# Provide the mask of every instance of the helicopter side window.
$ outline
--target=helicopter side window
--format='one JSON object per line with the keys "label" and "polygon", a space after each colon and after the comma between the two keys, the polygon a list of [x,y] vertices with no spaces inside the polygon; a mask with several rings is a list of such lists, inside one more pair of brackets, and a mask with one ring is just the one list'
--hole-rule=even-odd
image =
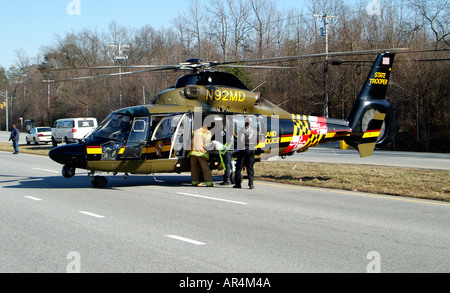
{"label": "helicopter side window", "polygon": [[151,140],[160,140],[168,138],[170,138],[174,135],[182,115],[175,115],[177,116],[172,116],[164,118],[161,121],[155,129],[154,133]]}
{"label": "helicopter side window", "polygon": [[131,120],[129,116],[121,115],[110,115],[98,128],[93,134],[94,137],[104,138],[108,139],[117,140],[124,140],[129,125]]}
{"label": "helicopter side window", "polygon": [[190,146],[190,141],[185,138],[190,138],[190,133],[189,120],[187,116],[185,115],[180,121],[176,134],[173,136],[172,141],[172,150],[171,157],[175,158],[176,157],[181,157],[185,154],[184,153],[188,148],[188,143]]}

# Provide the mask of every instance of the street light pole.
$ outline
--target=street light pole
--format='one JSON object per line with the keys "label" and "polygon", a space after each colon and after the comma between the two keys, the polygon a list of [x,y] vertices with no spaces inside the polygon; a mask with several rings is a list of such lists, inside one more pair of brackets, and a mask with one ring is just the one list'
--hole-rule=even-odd
{"label": "street light pole", "polygon": [[327,14],[323,14],[325,15],[313,15],[313,17],[319,17],[323,19],[324,27],[323,32],[325,39],[325,53],[324,76],[324,110],[323,108],[324,113],[324,117],[329,118],[329,109],[328,104],[329,106],[328,84],[328,67],[329,59],[328,52],[329,54],[328,33],[328,26],[329,24],[328,19],[333,18],[339,18],[336,16],[331,16]]}
{"label": "street light pole", "polygon": [[50,83],[55,81],[53,80],[44,80],[42,81],[47,83],[47,91],[48,107],[48,113],[50,113]]}

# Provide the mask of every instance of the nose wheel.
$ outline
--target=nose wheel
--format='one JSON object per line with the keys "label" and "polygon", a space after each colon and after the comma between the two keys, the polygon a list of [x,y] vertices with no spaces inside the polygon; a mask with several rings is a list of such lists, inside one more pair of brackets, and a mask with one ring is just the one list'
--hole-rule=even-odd
{"label": "nose wheel", "polygon": [[71,178],[75,176],[76,168],[72,166],[68,165],[64,165],[62,171],[62,173],[63,177],[67,178]]}

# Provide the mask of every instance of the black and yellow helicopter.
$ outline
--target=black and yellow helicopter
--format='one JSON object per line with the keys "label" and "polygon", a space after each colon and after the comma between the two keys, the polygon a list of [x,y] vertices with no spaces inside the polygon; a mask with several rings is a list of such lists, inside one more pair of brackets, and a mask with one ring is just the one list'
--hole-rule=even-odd
{"label": "black and yellow helicopter", "polygon": [[[67,178],[73,177],[78,169],[87,169],[94,188],[104,188],[108,185],[105,176],[95,176],[100,171],[114,174],[125,173],[125,178],[130,174],[180,173],[190,171],[189,159],[190,141],[193,131],[202,126],[212,127],[213,139],[232,149],[237,147],[235,141],[236,134],[250,116],[258,132],[257,158],[264,159],[275,156],[290,156],[297,152],[305,152],[311,147],[335,141],[344,141],[359,151],[361,157],[370,156],[377,145],[383,145],[393,140],[398,128],[392,105],[385,98],[395,55],[391,50],[378,55],[357,99],[347,119],[343,120],[292,114],[275,105],[256,92],[252,91],[234,75],[230,73],[212,70],[217,67],[247,67],[243,63],[248,62],[293,60],[309,56],[326,56],[321,54],[228,62],[205,62],[200,59],[190,59],[181,64],[167,66],[151,65],[145,70],[122,73],[127,74],[164,70],[191,70],[192,72],[179,78],[174,87],[160,93],[156,96],[152,105],[144,105],[120,109],[113,112],[85,139],[76,144],[64,145],[53,149],[48,153],[51,159],[63,165],[62,175]],[[210,157],[210,169],[222,168],[220,153],[215,149]],[[327,54],[332,55],[353,54],[357,52]],[[260,68],[278,68],[269,66],[260,66]],[[95,77],[83,77],[76,80]],[[96,67],[100,69],[113,67]]]}

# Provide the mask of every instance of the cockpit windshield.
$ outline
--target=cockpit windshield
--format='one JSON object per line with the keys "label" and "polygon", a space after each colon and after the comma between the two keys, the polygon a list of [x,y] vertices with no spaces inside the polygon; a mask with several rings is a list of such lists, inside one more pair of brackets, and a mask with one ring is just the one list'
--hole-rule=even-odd
{"label": "cockpit windshield", "polygon": [[108,118],[104,120],[92,135],[93,137],[110,139],[111,140],[123,140],[129,128],[131,117],[129,116],[117,114],[111,114]]}

